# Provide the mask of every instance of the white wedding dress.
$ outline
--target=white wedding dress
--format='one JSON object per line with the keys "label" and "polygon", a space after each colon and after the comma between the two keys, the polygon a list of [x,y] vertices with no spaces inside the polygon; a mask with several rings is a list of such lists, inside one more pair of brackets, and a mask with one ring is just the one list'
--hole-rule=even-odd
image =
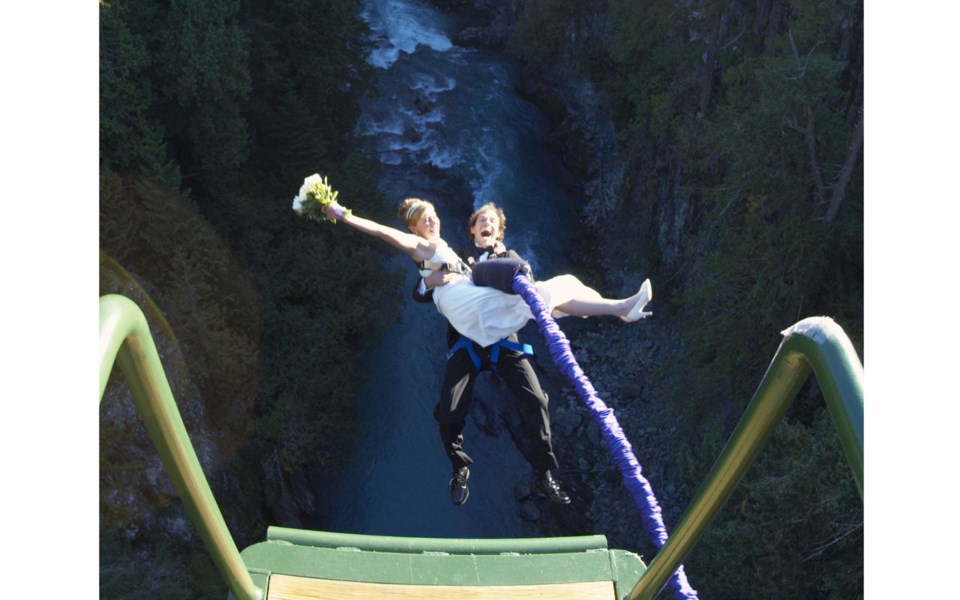
{"label": "white wedding dress", "polygon": [[[433,299],[439,311],[458,332],[485,347],[518,331],[534,316],[522,296],[505,293],[494,288],[475,285],[468,276],[463,276],[456,281],[433,288]],[[535,287],[556,319],[568,315],[553,309],[575,297],[581,299],[591,298],[600,299],[600,294],[571,275],[562,275],[548,280],[533,282]],[[461,260],[452,249],[441,241],[434,256],[426,262],[455,264]],[[424,278],[432,272],[428,269],[419,271]]]}

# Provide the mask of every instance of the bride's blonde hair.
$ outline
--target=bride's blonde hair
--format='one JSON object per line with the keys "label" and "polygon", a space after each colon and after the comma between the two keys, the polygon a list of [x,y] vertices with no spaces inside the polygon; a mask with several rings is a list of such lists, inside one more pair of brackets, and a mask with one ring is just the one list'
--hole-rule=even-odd
{"label": "bride's blonde hair", "polygon": [[435,208],[431,202],[416,198],[408,198],[403,201],[398,210],[398,216],[408,228],[416,226],[425,211],[429,208]]}

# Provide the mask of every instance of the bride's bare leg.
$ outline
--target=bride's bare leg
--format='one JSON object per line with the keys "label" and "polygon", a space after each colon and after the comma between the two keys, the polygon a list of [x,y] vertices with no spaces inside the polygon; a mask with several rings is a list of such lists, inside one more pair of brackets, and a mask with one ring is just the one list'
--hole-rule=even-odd
{"label": "bride's bare leg", "polygon": [[633,305],[632,303],[628,303],[627,299],[617,300],[602,298],[590,300],[572,299],[567,302],[556,307],[557,310],[572,316],[584,317],[595,316],[625,316]]}
{"label": "bride's bare leg", "polygon": [[[640,318],[639,314],[652,297],[652,291],[648,279],[637,293],[627,298],[617,300],[604,298],[588,287],[589,292],[556,307],[557,311],[573,316],[585,317],[596,316],[615,316],[623,318],[634,316],[631,320],[636,320]],[[631,311],[639,313],[631,316]],[[589,293],[594,292],[595,296]]]}

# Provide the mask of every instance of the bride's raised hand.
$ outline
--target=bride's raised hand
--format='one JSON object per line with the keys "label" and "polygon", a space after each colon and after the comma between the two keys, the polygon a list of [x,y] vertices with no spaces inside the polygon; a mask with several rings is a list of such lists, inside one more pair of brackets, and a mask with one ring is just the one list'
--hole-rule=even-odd
{"label": "bride's raised hand", "polygon": [[334,200],[322,208],[324,215],[331,220],[338,220],[343,218],[347,214],[349,214],[349,210],[345,208],[335,200]]}

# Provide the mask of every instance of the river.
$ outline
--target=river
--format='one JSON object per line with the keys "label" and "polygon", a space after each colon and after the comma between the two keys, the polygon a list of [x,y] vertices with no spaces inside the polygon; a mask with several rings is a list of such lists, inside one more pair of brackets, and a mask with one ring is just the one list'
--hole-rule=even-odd
{"label": "river", "polygon": [[[568,270],[564,247],[575,234],[578,221],[571,192],[574,181],[557,157],[542,145],[548,124],[538,109],[515,93],[518,70],[507,56],[455,46],[450,41],[458,23],[428,4],[414,0],[366,0],[362,15],[370,25],[378,46],[369,59],[378,69],[380,95],[365,99],[358,132],[368,138],[368,151],[382,166],[379,185],[391,207],[408,195],[433,200],[442,221],[444,238],[455,247],[466,243],[466,219],[472,210],[490,200],[504,207],[508,222],[506,243],[526,258],[543,278]],[[369,377],[360,394],[361,431],[344,474],[318,491],[320,509],[310,526],[322,530],[387,535],[442,537],[539,537],[538,524],[523,513],[514,488],[532,484],[532,473],[504,424],[504,407],[513,397],[504,389],[501,393],[486,374],[481,378],[465,431],[465,447],[475,461],[471,469],[470,498],[464,506],[453,506],[449,497],[450,464],[443,452],[432,412],[438,398],[444,364],[446,322],[432,304],[415,304],[408,293],[418,275],[406,256],[398,256],[386,266],[405,272],[400,320],[362,360]],[[523,340],[533,343],[542,363],[551,362],[532,322],[520,333]]]}

